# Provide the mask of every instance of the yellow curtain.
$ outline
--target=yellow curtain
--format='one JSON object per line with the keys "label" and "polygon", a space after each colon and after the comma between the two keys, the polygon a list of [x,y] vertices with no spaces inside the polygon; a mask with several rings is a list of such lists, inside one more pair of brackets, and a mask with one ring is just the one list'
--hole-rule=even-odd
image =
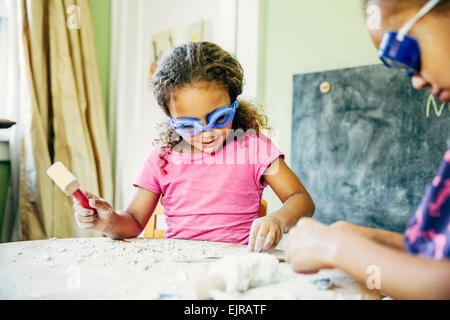
{"label": "yellow curtain", "polygon": [[[98,236],[98,233],[84,231],[78,227],[73,217],[71,197],[67,197],[46,175],[46,171],[52,162],[61,161],[79,179],[83,189],[99,195],[112,203],[113,189],[111,163],[97,62],[89,0],[55,0],[33,1],[22,0],[23,37],[25,61],[29,77],[30,97],[30,116],[23,121],[28,121],[29,131],[23,133],[21,153],[21,183],[20,208],[23,240],[33,239]],[[74,16],[79,25],[68,23]]]}

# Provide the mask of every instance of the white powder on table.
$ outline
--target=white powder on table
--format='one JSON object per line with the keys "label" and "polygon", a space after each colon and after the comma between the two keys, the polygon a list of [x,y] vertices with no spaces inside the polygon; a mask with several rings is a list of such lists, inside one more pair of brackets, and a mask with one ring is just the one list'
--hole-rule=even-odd
{"label": "white powder on table", "polygon": [[241,253],[226,256],[211,267],[210,274],[220,274],[225,281],[227,293],[237,291],[243,292],[251,288],[269,284],[275,282],[277,274],[279,262],[275,256],[265,253]]}
{"label": "white powder on table", "polygon": [[[329,291],[321,292],[308,282],[315,277],[295,274],[287,263],[280,263],[272,256],[267,257],[262,264],[252,260],[253,256],[262,254],[249,254],[246,247],[227,243],[166,239],[136,239],[121,241],[100,237],[98,238],[60,239],[26,241],[0,244],[0,299],[157,299],[162,294],[176,294],[186,282],[194,282],[203,278],[215,268],[222,269],[235,268],[227,281],[230,291],[222,293],[237,299],[291,298],[300,299],[312,296],[330,298]],[[336,290],[345,298],[355,298],[356,291],[354,281],[342,274],[330,274],[324,274],[331,277],[334,283],[342,283],[351,289]],[[231,258],[220,260],[204,260],[205,257],[225,257],[228,256],[241,256],[242,264],[253,265],[255,273],[240,272],[237,266],[230,267]],[[202,262],[188,263],[198,258]]]}

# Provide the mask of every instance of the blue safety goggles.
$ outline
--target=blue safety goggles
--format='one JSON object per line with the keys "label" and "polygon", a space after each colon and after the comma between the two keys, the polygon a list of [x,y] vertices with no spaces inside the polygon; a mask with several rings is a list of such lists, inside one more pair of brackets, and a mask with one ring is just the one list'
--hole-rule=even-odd
{"label": "blue safety goggles", "polygon": [[397,33],[393,31],[389,31],[384,33],[378,52],[380,60],[388,67],[402,70],[410,77],[420,72],[421,63],[420,56],[420,50],[417,42],[413,37],[405,36],[402,42],[397,40]]}
{"label": "blue safety goggles", "polygon": [[213,128],[222,128],[228,125],[233,119],[235,115],[236,110],[239,106],[238,99],[230,106],[225,106],[220,108],[209,114],[207,118],[208,124],[203,127],[201,120],[196,118],[179,118],[175,120],[171,118],[168,119],[170,125],[179,135],[184,136],[193,136],[203,131],[209,130]]}
{"label": "blue safety goggles", "polygon": [[378,52],[379,57],[384,64],[388,67],[402,70],[410,77],[416,74],[420,73],[421,63],[421,58],[419,44],[415,39],[407,35],[407,33],[415,23],[437,5],[442,0],[432,0],[427,2],[414,18],[410,20],[400,29],[398,33],[393,31],[388,31],[384,33],[382,38]]}

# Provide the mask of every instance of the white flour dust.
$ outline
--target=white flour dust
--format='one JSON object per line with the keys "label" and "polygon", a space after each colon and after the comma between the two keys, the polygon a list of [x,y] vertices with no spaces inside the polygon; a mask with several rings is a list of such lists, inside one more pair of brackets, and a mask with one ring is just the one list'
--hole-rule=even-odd
{"label": "white flour dust", "polygon": [[243,292],[251,288],[262,286],[275,282],[279,264],[277,257],[266,253],[241,253],[226,256],[213,265],[211,266],[210,273],[221,275],[225,281],[226,287],[226,292],[234,292],[236,291]]}
{"label": "white flour dust", "polygon": [[[123,241],[100,237],[99,238],[55,239],[17,242],[0,244],[0,299],[146,299],[177,298],[178,294],[187,283],[192,283],[201,279],[212,272],[230,271],[225,275],[228,290],[215,292],[214,299],[345,299],[379,298],[366,293],[361,293],[355,281],[337,270],[325,270],[315,275],[303,275],[295,273],[287,263],[279,263],[275,256],[264,254],[250,254],[246,247],[225,243],[168,239],[148,239],[140,238]],[[328,277],[341,287],[335,290],[320,290],[310,282],[321,277]],[[221,260],[210,258],[225,258]]]}

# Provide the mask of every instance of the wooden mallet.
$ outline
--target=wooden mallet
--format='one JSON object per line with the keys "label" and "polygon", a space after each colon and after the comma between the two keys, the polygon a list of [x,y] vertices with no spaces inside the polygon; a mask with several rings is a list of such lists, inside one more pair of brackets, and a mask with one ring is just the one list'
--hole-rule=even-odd
{"label": "wooden mallet", "polygon": [[80,185],[78,181],[72,173],[60,162],[57,162],[48,168],[47,173],[60,189],[69,196],[72,195],[76,199],[77,199],[83,208],[88,209],[94,210],[94,213],[97,214],[96,210],[89,205],[89,200],[86,196],[80,189]]}

